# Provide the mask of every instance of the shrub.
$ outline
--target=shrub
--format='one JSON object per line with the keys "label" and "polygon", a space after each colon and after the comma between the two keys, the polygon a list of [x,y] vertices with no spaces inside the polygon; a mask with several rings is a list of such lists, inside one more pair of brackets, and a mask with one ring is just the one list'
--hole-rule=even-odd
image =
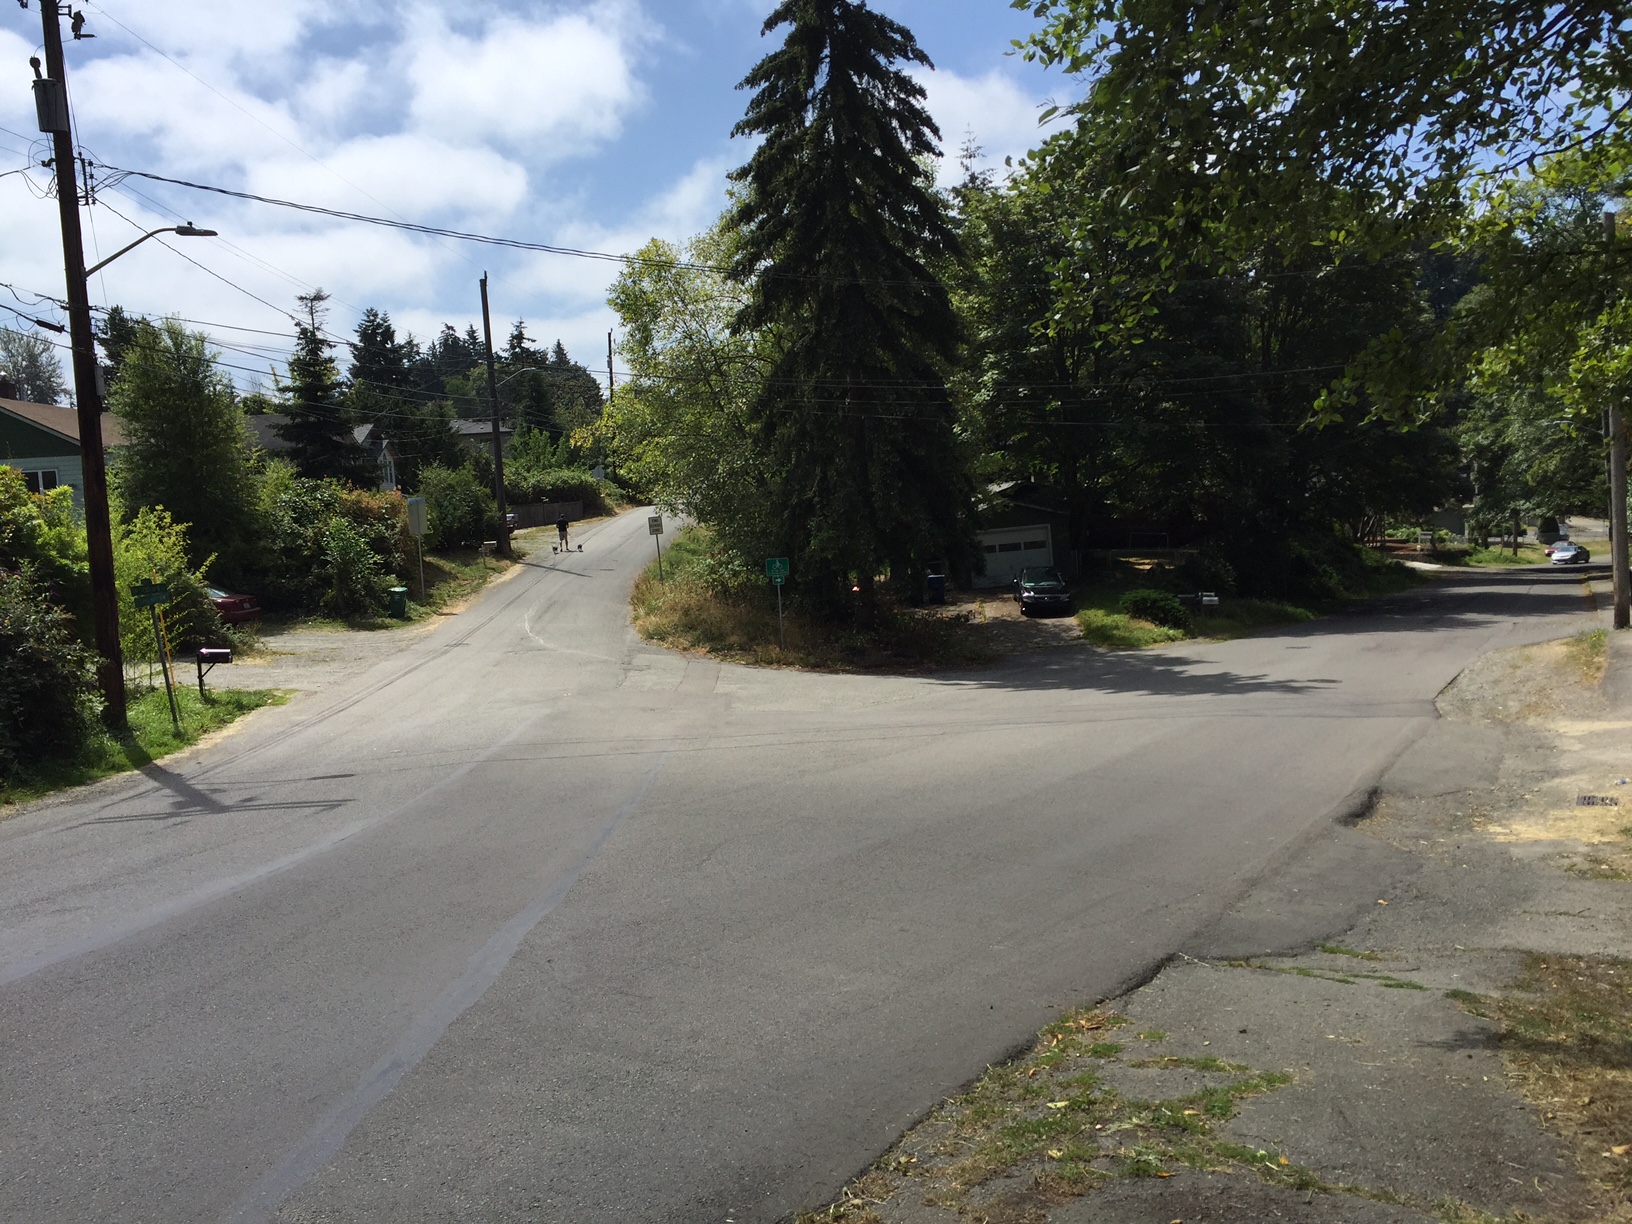
{"label": "shrub", "polygon": [[376,615],[384,609],[391,581],[385,571],[380,557],[360,531],[344,517],[337,515],[329,520],[324,536],[322,561],[317,572],[323,587],[322,608],[331,615],[346,618]]}
{"label": "shrub", "polygon": [[0,780],[13,781],[30,765],[52,757],[71,757],[83,750],[94,728],[98,708],[92,654],[75,640],[68,614],[48,601],[44,590],[26,570],[13,573],[0,571]]}
{"label": "shrub", "polygon": [[32,570],[34,581],[43,586],[51,599],[77,616],[82,634],[88,631],[90,607],[88,558],[85,533],[73,506],[73,490],[65,485],[41,494],[29,494],[20,470],[0,465],[0,569],[19,570],[26,567]]}
{"label": "shrub", "polygon": [[1161,627],[1190,632],[1193,626],[1191,614],[1174,594],[1152,589],[1135,589],[1124,594],[1120,601],[1121,610],[1129,616],[1147,621]]}
{"label": "shrub", "polygon": [[169,587],[172,601],[161,610],[167,635],[173,649],[181,645],[225,641],[224,627],[206,591],[205,574],[209,562],[195,570],[189,564],[186,528],[162,508],[146,508],[129,520],[116,523],[114,533],[114,565],[119,604],[121,646],[128,662],[157,662],[160,658],[150,610],[136,608],[130,588],[139,583],[157,581]]}
{"label": "shrub", "polygon": [[426,499],[427,521],[426,545],[432,548],[441,548],[479,545],[487,536],[490,524],[496,523],[496,509],[492,498],[470,468],[450,469],[433,464],[422,471],[420,492]]}
{"label": "shrub", "polygon": [[[398,493],[357,490],[338,482],[298,477],[289,464],[272,460],[260,478],[260,506],[266,548],[254,579],[265,607],[297,613],[325,612],[334,615],[368,615],[377,610],[371,575],[384,579],[402,572],[413,543],[407,531],[406,502]],[[373,560],[366,565],[354,549],[359,540]],[[347,530],[335,536],[334,524],[343,524]],[[358,612],[338,612],[340,606],[359,608]]]}

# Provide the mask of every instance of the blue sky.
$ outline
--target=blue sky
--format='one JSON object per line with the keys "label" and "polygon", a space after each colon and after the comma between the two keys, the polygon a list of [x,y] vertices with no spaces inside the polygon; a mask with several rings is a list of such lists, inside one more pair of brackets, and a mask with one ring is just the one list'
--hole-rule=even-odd
{"label": "blue sky", "polygon": [[[295,0],[85,0],[88,40],[67,47],[80,144],[100,163],[355,211],[566,246],[629,252],[654,235],[678,240],[706,226],[722,207],[726,173],[747,158],[745,142],[728,138],[748,99],[734,86],[774,43],[758,34],[771,0],[625,0],[443,4],[357,0],[345,7]],[[364,306],[385,308],[402,329],[427,337],[443,319],[461,326],[478,315],[476,277],[489,271],[497,332],[523,316],[538,341],[561,340],[590,366],[604,362],[605,332],[617,322],[603,301],[614,264],[485,248],[304,215],[134,179],[102,192],[86,230],[89,263],[148,229],[186,219],[221,231],[221,239],[150,241],[92,281],[92,302],[202,321],[243,386],[280,361],[295,293],[320,285],[334,295],[329,331],[346,335]],[[996,164],[1036,144],[1038,108],[1073,85],[1005,53],[1032,23],[1003,0],[880,0],[874,5],[909,25],[938,68],[922,77],[953,162],[971,132]],[[55,210],[39,168],[0,179],[0,279],[23,295],[63,293]],[[26,61],[39,45],[39,0],[0,9],[0,174],[40,156]],[[61,318],[47,303],[28,310]]]}

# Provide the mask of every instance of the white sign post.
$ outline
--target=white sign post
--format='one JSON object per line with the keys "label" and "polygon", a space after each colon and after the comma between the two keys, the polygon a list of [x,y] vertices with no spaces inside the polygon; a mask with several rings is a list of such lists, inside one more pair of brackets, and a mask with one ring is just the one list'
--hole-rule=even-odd
{"label": "white sign post", "polygon": [[425,584],[423,561],[423,538],[427,529],[427,518],[426,499],[421,496],[407,498],[408,531],[415,537],[418,554],[420,594],[422,603],[427,599]]}

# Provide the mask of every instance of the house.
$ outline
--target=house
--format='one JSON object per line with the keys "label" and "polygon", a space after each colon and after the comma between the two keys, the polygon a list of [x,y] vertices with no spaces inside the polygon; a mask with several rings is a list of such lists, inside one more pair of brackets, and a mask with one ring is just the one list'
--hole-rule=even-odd
{"label": "house", "polygon": [[[400,461],[400,455],[393,442],[383,436],[375,425],[363,424],[354,427],[353,433],[378,475],[378,488],[385,492],[398,488],[397,466]],[[291,419],[285,414],[253,414],[245,417],[256,446],[274,456],[292,450],[291,444],[278,432]]]}
{"label": "house", "polygon": [[1067,580],[1077,576],[1077,555],[1073,548],[1069,511],[1062,497],[1055,490],[1028,480],[989,485],[979,509],[977,544],[985,559],[985,573],[973,576],[974,587],[1008,586],[1024,567],[1055,566]]}
{"label": "house", "polygon": [[[485,420],[458,418],[451,422],[453,430],[463,443],[482,453],[491,455],[493,426],[490,418]],[[500,442],[501,452],[507,456],[514,433],[513,426],[500,421]]]}
{"label": "house", "polygon": [[[73,407],[40,404],[0,397],[0,463],[21,470],[30,492],[41,492],[65,485],[73,488],[75,506],[83,511],[83,472],[77,412]],[[100,419],[104,451],[122,444],[123,436],[118,419],[105,412]]]}

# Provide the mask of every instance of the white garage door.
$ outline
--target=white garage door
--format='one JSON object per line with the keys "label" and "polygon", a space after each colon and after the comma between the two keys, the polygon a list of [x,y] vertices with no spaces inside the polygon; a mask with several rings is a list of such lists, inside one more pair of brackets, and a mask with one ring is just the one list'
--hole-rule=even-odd
{"label": "white garage door", "polygon": [[988,587],[1010,584],[1022,568],[1030,566],[1048,566],[1054,564],[1049,525],[1041,524],[1036,526],[997,529],[981,532],[977,538],[985,558],[986,574],[976,578],[976,585]]}

